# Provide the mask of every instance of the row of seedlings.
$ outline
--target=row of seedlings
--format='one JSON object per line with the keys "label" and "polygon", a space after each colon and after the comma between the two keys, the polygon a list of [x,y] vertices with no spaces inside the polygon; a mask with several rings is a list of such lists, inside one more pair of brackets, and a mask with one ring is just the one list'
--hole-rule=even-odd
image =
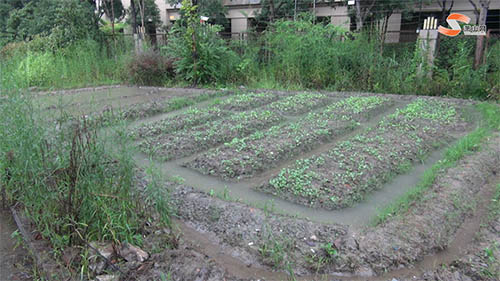
{"label": "row of seedlings", "polygon": [[207,107],[191,107],[187,110],[174,116],[170,116],[161,120],[149,124],[145,124],[133,132],[133,135],[139,137],[146,137],[169,133],[202,124],[206,122],[215,120],[228,115],[232,112],[228,110],[237,110],[237,111],[255,108],[271,102],[278,98],[277,94],[267,93],[258,94],[254,93],[246,93],[244,94],[236,94],[222,101],[216,101],[211,105]]}
{"label": "row of seedlings", "polygon": [[143,152],[153,155],[157,158],[163,160],[169,160],[188,156],[203,151],[231,140],[236,137],[244,136],[269,127],[283,121],[282,115],[276,113],[268,110],[258,109],[254,110],[237,113],[224,118],[193,127],[174,132],[170,134],[162,134],[146,138],[138,145]]}
{"label": "row of seedlings", "polygon": [[241,138],[237,137],[222,146],[212,149],[183,165],[195,169],[205,174],[214,175],[228,179],[249,177],[270,168],[274,167],[283,161],[315,148],[323,143],[330,141],[335,137],[355,128],[362,122],[384,110],[392,104],[392,99],[380,97],[352,97],[331,104],[326,109],[308,114],[301,120],[294,122],[277,125],[263,131],[256,132],[249,136]]}
{"label": "row of seedlings", "polygon": [[227,116],[230,112],[222,110],[216,106],[211,106],[203,108],[192,107],[181,113],[176,115],[167,117],[161,120],[151,123],[143,125],[134,131],[132,135],[142,138],[171,133],[177,131],[195,126]]}
{"label": "row of seedlings", "polygon": [[266,108],[286,115],[300,115],[320,107],[324,106],[330,102],[331,102],[331,98],[323,94],[313,93],[298,93],[300,94],[290,95],[268,105]]}
{"label": "row of seedlings", "polygon": [[467,125],[462,119],[453,105],[443,102],[432,100],[419,99],[387,116],[376,126],[367,130],[356,136],[337,144],[331,149],[324,153],[307,158],[298,160],[292,165],[283,169],[267,183],[256,188],[274,194],[286,200],[313,207],[328,209],[335,209],[347,207],[360,200],[369,192],[378,188],[395,174],[405,170],[410,167],[412,162],[422,157],[438,146],[453,139],[453,134],[463,129]]}

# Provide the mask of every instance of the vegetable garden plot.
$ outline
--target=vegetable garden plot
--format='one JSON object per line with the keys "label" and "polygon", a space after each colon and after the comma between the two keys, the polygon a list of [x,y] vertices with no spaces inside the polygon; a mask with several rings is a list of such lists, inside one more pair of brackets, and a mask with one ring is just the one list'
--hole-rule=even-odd
{"label": "vegetable garden plot", "polygon": [[212,106],[205,108],[190,107],[187,111],[174,116],[163,119],[150,124],[143,125],[134,132],[134,135],[141,137],[156,136],[154,135],[165,134],[202,124],[202,123],[218,119],[229,114],[230,112],[224,111],[217,107]]}
{"label": "vegetable garden plot", "polygon": [[199,152],[228,141],[238,136],[244,136],[261,129],[267,128],[283,120],[283,116],[267,110],[255,110],[238,113],[222,119],[206,123],[206,124],[186,129],[169,134],[156,136],[147,138],[139,145],[140,149],[144,152],[153,154],[157,157],[165,160],[187,156]]}
{"label": "vegetable garden plot", "polygon": [[312,149],[325,142],[358,126],[358,121],[364,121],[393,103],[390,99],[378,97],[353,97],[335,103],[329,106],[324,111],[310,113],[302,120],[292,123],[276,125],[265,131],[258,131],[247,137],[241,138],[237,137],[223,146],[209,151],[197,157],[193,160],[185,164],[185,166],[196,169],[203,173],[220,176],[224,178],[248,177],[271,167],[276,166],[279,162],[290,158]]}
{"label": "vegetable garden plot", "polygon": [[448,132],[464,127],[464,123],[452,105],[442,102],[419,99],[405,107],[386,117],[377,126],[338,144],[329,151],[309,158],[297,160],[295,164],[281,170],[279,174],[258,189],[272,193],[282,198],[301,204],[328,209],[335,209],[349,206],[363,198],[368,192],[377,188],[394,174],[408,167],[412,161],[430,151],[437,143],[453,139]]}
{"label": "vegetable garden plot", "polygon": [[301,93],[299,94],[293,95],[285,97],[268,105],[266,108],[283,114],[292,115],[297,115],[302,114],[314,109],[325,105],[332,100],[327,95],[312,93]]}
{"label": "vegetable garden plot", "polygon": [[225,110],[242,111],[258,107],[272,102],[278,100],[279,96],[275,94],[271,93],[249,93],[245,94],[241,94],[232,96],[222,101],[218,106],[218,107]]}

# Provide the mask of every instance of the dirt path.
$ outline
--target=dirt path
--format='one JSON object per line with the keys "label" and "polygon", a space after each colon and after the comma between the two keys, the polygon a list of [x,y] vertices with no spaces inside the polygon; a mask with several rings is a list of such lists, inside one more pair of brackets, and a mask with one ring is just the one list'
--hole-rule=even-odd
{"label": "dirt path", "polygon": [[[406,268],[399,270],[395,270],[380,276],[363,277],[346,274],[330,275],[313,275],[297,277],[293,280],[309,281],[316,280],[382,281],[389,280],[411,280],[423,275],[426,272],[435,270],[444,265],[449,265],[454,261],[460,259],[464,254],[465,246],[474,243],[475,236],[480,230],[481,225],[487,215],[489,205],[496,186],[500,183],[500,176],[489,179],[488,184],[481,189],[476,199],[477,208],[473,215],[465,220],[461,227],[457,230],[455,238],[450,242],[447,248],[433,255],[427,256],[421,261],[417,263],[411,268]],[[281,272],[276,272],[263,268],[249,266],[232,255],[229,249],[222,247],[211,240],[209,236],[194,229],[182,221],[177,220],[176,222],[183,234],[183,239],[205,255],[214,260],[230,274],[239,278],[254,280],[264,280],[269,281],[292,280],[288,274]]]}

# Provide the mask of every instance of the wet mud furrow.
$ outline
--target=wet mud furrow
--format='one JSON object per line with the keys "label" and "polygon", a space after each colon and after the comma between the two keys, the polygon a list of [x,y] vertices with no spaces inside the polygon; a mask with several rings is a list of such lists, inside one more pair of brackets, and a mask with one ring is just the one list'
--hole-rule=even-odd
{"label": "wet mud furrow", "polygon": [[[298,280],[386,280],[412,278],[460,258],[465,244],[472,243],[485,217],[492,193],[499,180],[500,148],[498,144],[500,137],[495,137],[483,151],[468,156],[455,167],[440,175],[431,188],[425,192],[423,199],[413,206],[410,211],[392,219],[383,225],[358,231],[342,225],[327,226],[285,216],[272,215],[239,203],[232,203],[208,196],[188,188],[178,188],[174,194],[174,199],[179,205],[180,225],[186,240],[197,245],[197,249],[216,261],[231,274],[240,278],[252,279],[263,276],[263,280],[285,280],[282,273],[276,273],[262,262],[258,250],[262,237],[255,231],[268,223],[276,235],[286,235],[296,244],[287,256],[293,261],[295,273],[303,275]],[[309,249],[318,249],[313,245],[322,242],[333,241],[341,255],[337,263],[333,263],[322,269],[327,274],[308,275],[306,257]],[[209,218],[215,209],[218,218]],[[308,238],[314,235],[313,242]]]}
{"label": "wet mud furrow", "polygon": [[[289,202],[269,194],[263,193],[254,189],[254,187],[267,181],[272,177],[279,172],[281,168],[292,163],[297,159],[325,151],[331,148],[337,143],[347,139],[378,123],[385,116],[404,106],[407,103],[398,103],[375,116],[367,122],[363,123],[356,129],[336,139],[309,152],[293,158],[291,160],[282,162],[278,167],[265,172],[257,177],[247,180],[243,180],[239,182],[231,182],[225,181],[213,176],[204,175],[191,169],[180,166],[186,162],[193,159],[202,153],[187,157],[165,162],[153,160],[156,166],[167,178],[172,177],[179,177],[183,178],[185,184],[208,193],[226,193],[234,200],[240,200],[248,204],[261,207],[265,204],[272,204],[275,211],[309,219],[314,221],[328,223],[340,223],[361,225],[371,219],[371,216],[366,216],[365,211],[370,210],[373,212],[379,207],[387,201],[395,198],[406,189],[395,186],[385,192],[383,188],[374,198],[378,199],[382,199],[381,202],[369,200],[362,205],[337,211],[317,210]],[[410,174],[409,178],[414,180],[405,186],[409,188],[419,173],[439,159],[440,151],[433,153],[423,164],[416,165],[414,170]],[[135,159],[141,166],[146,167],[149,165],[150,158],[146,155],[142,153],[136,153]]]}

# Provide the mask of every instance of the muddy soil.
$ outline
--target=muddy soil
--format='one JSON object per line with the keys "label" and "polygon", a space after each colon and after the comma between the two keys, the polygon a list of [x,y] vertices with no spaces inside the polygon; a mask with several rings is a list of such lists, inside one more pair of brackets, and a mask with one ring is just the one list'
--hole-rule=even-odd
{"label": "muddy soil", "polygon": [[0,209],[0,281],[14,281],[18,280],[26,281],[31,280],[31,265],[32,267],[30,256],[26,250],[24,249],[22,245],[17,245],[18,241],[17,239],[10,236],[18,229],[10,213],[7,211]]}
{"label": "muddy soil", "polygon": [[170,134],[160,135],[145,139],[139,146],[143,152],[152,153],[159,159],[174,159],[191,155],[205,150],[231,140],[236,137],[244,136],[259,130],[268,128],[283,121],[283,116],[277,114],[270,111],[262,110],[256,110],[248,111],[229,116],[229,117],[214,121],[198,126]]}
{"label": "muddy soil", "polygon": [[166,134],[188,128],[218,119],[227,116],[230,112],[219,109],[218,107],[211,106],[206,108],[190,108],[185,112],[172,116],[170,116],[152,123],[145,124],[134,131],[133,135],[141,138],[154,136],[162,134]]}
{"label": "muddy soil", "polygon": [[351,109],[333,105],[325,110],[321,110],[317,112],[312,112],[298,121],[281,124],[263,132],[258,132],[247,137],[237,139],[237,142],[228,144],[208,151],[198,156],[183,165],[197,170],[203,173],[221,177],[225,179],[242,178],[248,178],[271,168],[275,168],[281,162],[285,161],[309,151],[360,126],[359,122],[364,122],[388,109],[392,103],[389,99],[378,104],[369,105],[361,112],[357,112],[355,108]]}
{"label": "muddy soil", "polygon": [[[299,160],[293,165],[286,167],[266,184],[256,187],[260,190],[271,193],[287,200],[315,208],[324,208],[329,210],[348,207],[361,200],[370,192],[376,189],[389,180],[393,175],[404,171],[405,164],[413,163],[425,154],[433,150],[438,143],[445,144],[452,140],[456,133],[467,131],[472,127],[455,114],[452,121],[433,120],[424,118],[415,118],[410,121],[399,116],[389,116],[380,122],[377,126],[338,144],[330,150],[321,154]],[[405,107],[410,108],[414,103]],[[427,114],[426,108],[422,113]],[[435,106],[432,102],[428,106]]]}
{"label": "muddy soil", "polygon": [[[413,279],[427,280],[431,278],[447,280],[489,280],[475,273],[484,270],[487,259],[479,254],[486,244],[472,245],[463,259],[452,257],[461,243],[454,243],[455,238],[465,244],[469,240],[459,237],[463,226],[468,233],[475,225],[463,224],[463,220],[475,222],[481,215],[481,206],[487,204],[480,200],[489,196],[485,190],[499,171],[500,159],[500,137],[496,136],[482,151],[466,157],[458,166],[443,173],[425,194],[423,199],[411,206],[410,211],[391,219],[384,224],[374,227],[359,228],[344,224],[325,224],[283,215],[270,204],[256,208],[240,202],[234,202],[223,194],[218,195],[205,193],[191,187],[170,183],[165,184],[172,190],[171,196],[179,219],[176,223],[182,234],[177,242],[172,243],[171,236],[178,231],[157,229],[145,238],[145,249],[153,255],[145,264],[127,267],[127,276],[122,276],[122,280],[289,280],[289,272],[293,272],[299,280],[393,280]],[[499,220],[482,230],[485,243],[489,245],[498,240]],[[442,261],[451,261],[453,269],[447,270],[435,268]],[[437,253],[445,253],[436,260],[427,258]],[[412,100],[412,96],[394,96],[401,100]],[[343,97],[342,93],[329,93],[333,97]],[[175,249],[165,249],[166,240]],[[413,270],[419,263],[425,267]],[[471,104],[467,100],[458,103]],[[498,252],[493,252],[494,256],[498,259]],[[383,274],[388,271],[395,273]]]}
{"label": "muddy soil", "polygon": [[[371,276],[403,267],[409,267],[428,256],[439,252],[447,248],[464,220],[474,214],[476,205],[470,202],[486,184],[493,174],[499,172],[500,156],[499,137],[497,137],[482,151],[467,157],[455,168],[450,169],[438,178],[436,182],[425,194],[423,199],[412,206],[409,212],[390,220],[385,224],[360,230],[343,225],[326,225],[274,214],[236,202],[230,203],[186,187],[178,187],[172,195],[180,217],[190,228],[202,233],[205,239],[216,245],[220,245],[220,250],[239,260],[248,267],[268,268],[271,272],[275,265],[271,266],[260,254],[259,250],[270,236],[275,240],[291,245],[284,254],[286,261],[293,263],[293,269],[296,274],[310,274],[316,272],[329,274],[360,275]],[[330,263],[324,264],[319,268],[315,266],[314,259],[325,255],[322,246],[331,242],[338,251],[339,256]]]}
{"label": "muddy soil", "polygon": [[234,96],[222,101],[218,106],[223,110],[238,111],[243,111],[259,107],[270,103],[278,100],[279,96],[275,94],[269,93],[249,93],[245,94],[239,95]]}

